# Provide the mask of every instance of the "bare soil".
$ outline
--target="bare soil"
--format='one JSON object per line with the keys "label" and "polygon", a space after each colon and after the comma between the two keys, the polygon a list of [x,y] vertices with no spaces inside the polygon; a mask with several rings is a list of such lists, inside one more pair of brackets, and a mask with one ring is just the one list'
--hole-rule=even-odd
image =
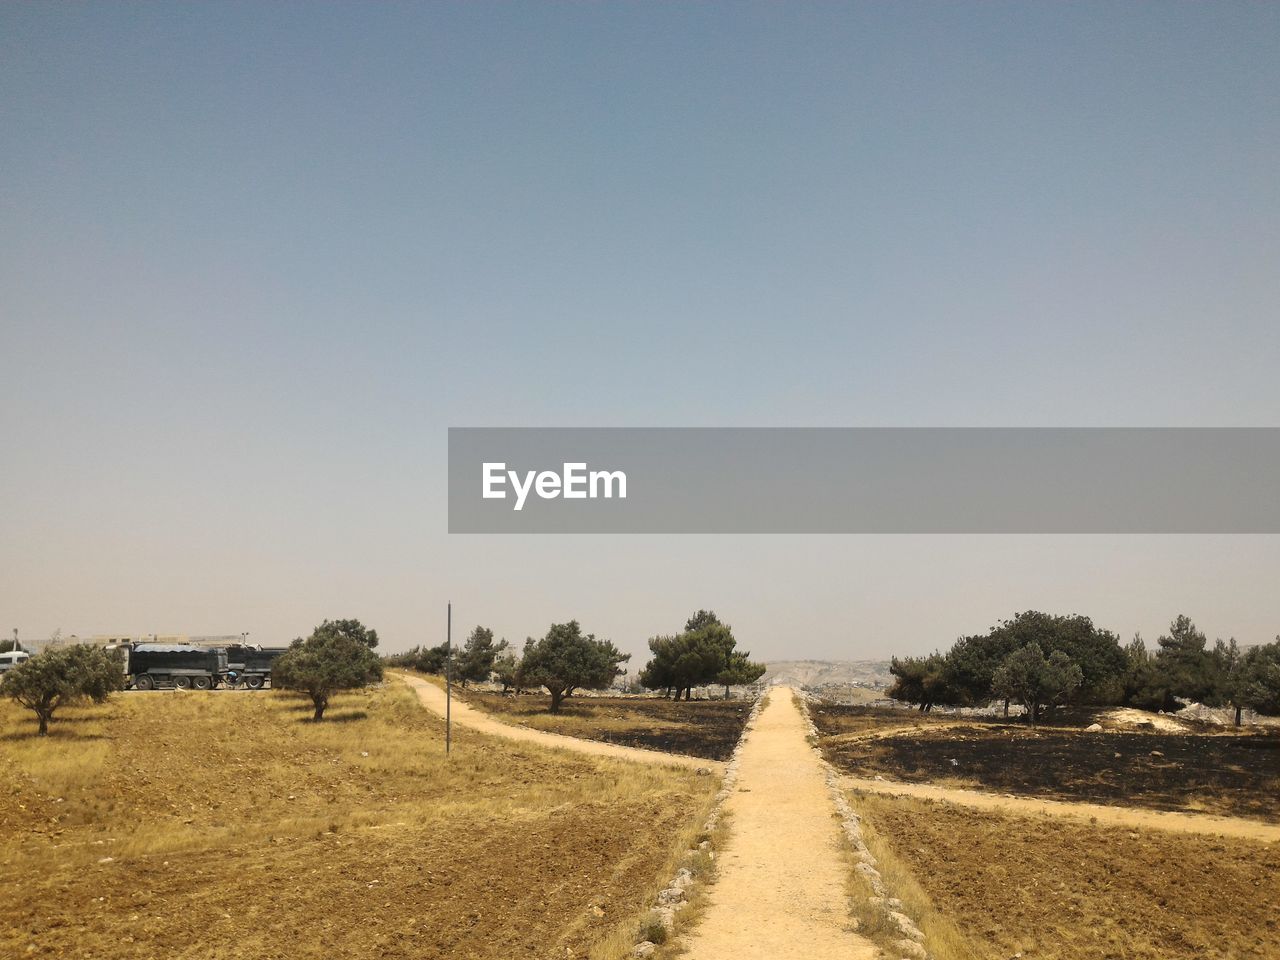
{"label": "bare soil", "polygon": [[563,702],[560,713],[550,714],[548,696],[531,694],[517,696],[468,690],[461,695],[470,703],[506,722],[576,737],[715,760],[727,760],[737,742],[751,708],[751,702],[743,700],[674,701],[648,697],[573,697]]}
{"label": "bare soil", "polygon": [[977,947],[976,955],[1005,958],[1020,954],[1026,960],[1273,960],[1280,954],[1280,845],[1100,826],[1035,816],[1015,816],[920,800],[856,795],[852,799],[869,827],[889,843],[933,901]]}
{"label": "bare soil", "polygon": [[455,729],[454,753],[444,758],[442,725],[400,685],[339,697],[322,724],[308,723],[310,705],[281,694],[157,694],[116,697],[106,706],[62,711],[46,739],[31,737],[28,715],[5,703],[0,712],[0,898],[6,905],[0,932],[0,956],[123,958],[413,958],[586,957],[623,929],[626,941],[669,873],[675,849],[687,846],[710,806],[717,780],[688,770],[571,755]]}
{"label": "bare soil", "polygon": [[813,711],[825,756],[842,771],[859,777],[883,776],[910,783],[934,783],[1063,800],[1198,812],[1273,820],[1280,816],[1280,734],[1273,732],[1228,733],[1086,732],[1077,727],[1028,727],[1024,724],[950,718],[914,719],[904,728],[902,712],[826,706]]}

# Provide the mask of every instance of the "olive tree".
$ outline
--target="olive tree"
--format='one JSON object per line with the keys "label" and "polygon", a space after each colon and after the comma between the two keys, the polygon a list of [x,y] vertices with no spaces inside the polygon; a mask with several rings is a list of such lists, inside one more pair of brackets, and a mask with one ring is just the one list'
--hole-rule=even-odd
{"label": "olive tree", "polygon": [[376,632],[364,630],[358,621],[323,622],[309,637],[295,639],[287,651],[274,662],[272,672],[272,687],[303,692],[311,698],[314,708],[313,720],[321,721],[332,694],[339,691],[359,688],[382,679],[383,673],[382,662],[372,649],[377,642]]}
{"label": "olive tree", "polygon": [[575,620],[562,624],[552,624],[545,636],[536,641],[531,639],[526,643],[519,670],[521,685],[546,687],[551,697],[550,712],[559,712],[563,699],[578,689],[605,689],[622,672],[619,665],[629,659],[630,655],[619,652],[609,640],[598,640],[592,635],[583,635],[579,623]]}
{"label": "olive tree", "polygon": [[1045,705],[1055,705],[1065,702],[1083,682],[1083,674],[1079,665],[1075,663],[1061,650],[1055,650],[1047,659],[1038,644],[1033,642],[1009,655],[996,671],[993,680],[993,688],[996,694],[1022,704],[1027,710],[1028,721],[1034,726],[1039,718],[1040,708]]}
{"label": "olive tree", "polygon": [[38,721],[38,734],[43,737],[48,731],[48,723],[57,709],[66,704],[86,700],[102,704],[111,692],[124,689],[124,675],[121,662],[114,653],[98,646],[78,645],[47,650],[7,670],[0,681],[0,695],[6,696],[35,713]]}

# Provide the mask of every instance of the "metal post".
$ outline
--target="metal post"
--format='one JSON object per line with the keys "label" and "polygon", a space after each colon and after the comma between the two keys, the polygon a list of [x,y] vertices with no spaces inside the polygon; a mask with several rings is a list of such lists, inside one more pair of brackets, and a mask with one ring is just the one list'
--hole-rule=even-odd
{"label": "metal post", "polygon": [[451,601],[447,606],[446,664],[446,754],[450,754],[451,748],[451,694],[452,672],[451,623]]}

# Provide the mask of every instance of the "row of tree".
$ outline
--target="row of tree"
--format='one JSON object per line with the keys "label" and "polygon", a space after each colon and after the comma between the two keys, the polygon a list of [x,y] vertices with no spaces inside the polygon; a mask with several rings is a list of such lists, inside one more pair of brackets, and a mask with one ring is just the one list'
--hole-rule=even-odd
{"label": "row of tree", "polygon": [[[583,632],[577,620],[552,625],[541,639],[528,638],[519,655],[503,640],[496,642],[491,629],[477,625],[461,647],[450,649],[447,644],[431,647],[415,647],[403,654],[386,658],[391,665],[437,674],[450,673],[461,685],[495,679],[507,690],[521,691],[541,687],[549,691],[551,712],[559,712],[563,700],[579,689],[606,689],[624,672],[622,666],[631,656],[620,652],[611,642]],[[750,660],[749,652],[737,651],[731,628],[710,611],[700,610],[687,620],[684,631],[677,635],[653,637],[648,644],[654,656],[640,673],[640,683],[647,689],[664,691],[663,696],[690,699],[693,687],[717,684],[728,686],[752,683],[763,675],[766,667]]]}
{"label": "row of tree", "polygon": [[415,647],[405,653],[387,658],[390,664],[436,674],[448,673],[461,684],[497,679],[505,690],[543,687],[549,692],[551,712],[559,712],[563,701],[579,689],[605,689],[624,672],[622,666],[631,656],[621,652],[609,641],[584,633],[578,621],[572,620],[565,623],[552,624],[543,638],[528,638],[519,657],[504,640],[495,643],[490,629],[477,625],[461,647],[452,649],[446,644],[434,647]]}
{"label": "row of tree", "polygon": [[1065,704],[1126,705],[1153,710],[1177,710],[1185,701],[1235,708],[1237,725],[1245,708],[1262,713],[1280,713],[1280,641],[1241,651],[1234,639],[1209,645],[1206,636],[1187,616],[1178,616],[1152,652],[1138,634],[1123,648],[1115,633],[1096,627],[1087,616],[1057,616],[1029,610],[991,628],[987,633],[959,638],[948,651],[921,657],[894,658],[890,668],[895,680],[888,695],[928,710],[934,705],[973,706],[1004,700],[1006,715],[1010,702],[1021,704],[1033,725],[1043,710]]}

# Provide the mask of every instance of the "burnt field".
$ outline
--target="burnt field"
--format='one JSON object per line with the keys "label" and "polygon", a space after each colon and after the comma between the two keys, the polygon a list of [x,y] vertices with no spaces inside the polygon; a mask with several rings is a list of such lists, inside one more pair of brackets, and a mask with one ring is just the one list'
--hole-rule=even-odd
{"label": "burnt field", "polygon": [[[1033,730],[1020,723],[941,718],[900,733],[888,733],[889,728],[911,723],[911,715],[881,710],[871,717],[863,707],[815,709],[815,721],[823,735],[820,745],[828,759],[844,772],[860,776],[882,776],[909,782],[938,782],[990,791],[1074,801],[1144,806],[1155,809],[1207,812],[1272,820],[1280,816],[1280,735],[1272,733],[1225,734],[1108,732],[1090,733],[1077,728],[1045,727]],[[840,735],[883,728],[887,735],[876,738]],[[884,714],[897,714],[897,724]]]}
{"label": "burnt field", "polygon": [[643,697],[575,697],[565,700],[558,714],[550,714],[546,695],[511,696],[468,690],[463,695],[468,702],[510,723],[571,736],[716,760],[727,760],[740,736],[752,703],[744,700],[676,701]]}

